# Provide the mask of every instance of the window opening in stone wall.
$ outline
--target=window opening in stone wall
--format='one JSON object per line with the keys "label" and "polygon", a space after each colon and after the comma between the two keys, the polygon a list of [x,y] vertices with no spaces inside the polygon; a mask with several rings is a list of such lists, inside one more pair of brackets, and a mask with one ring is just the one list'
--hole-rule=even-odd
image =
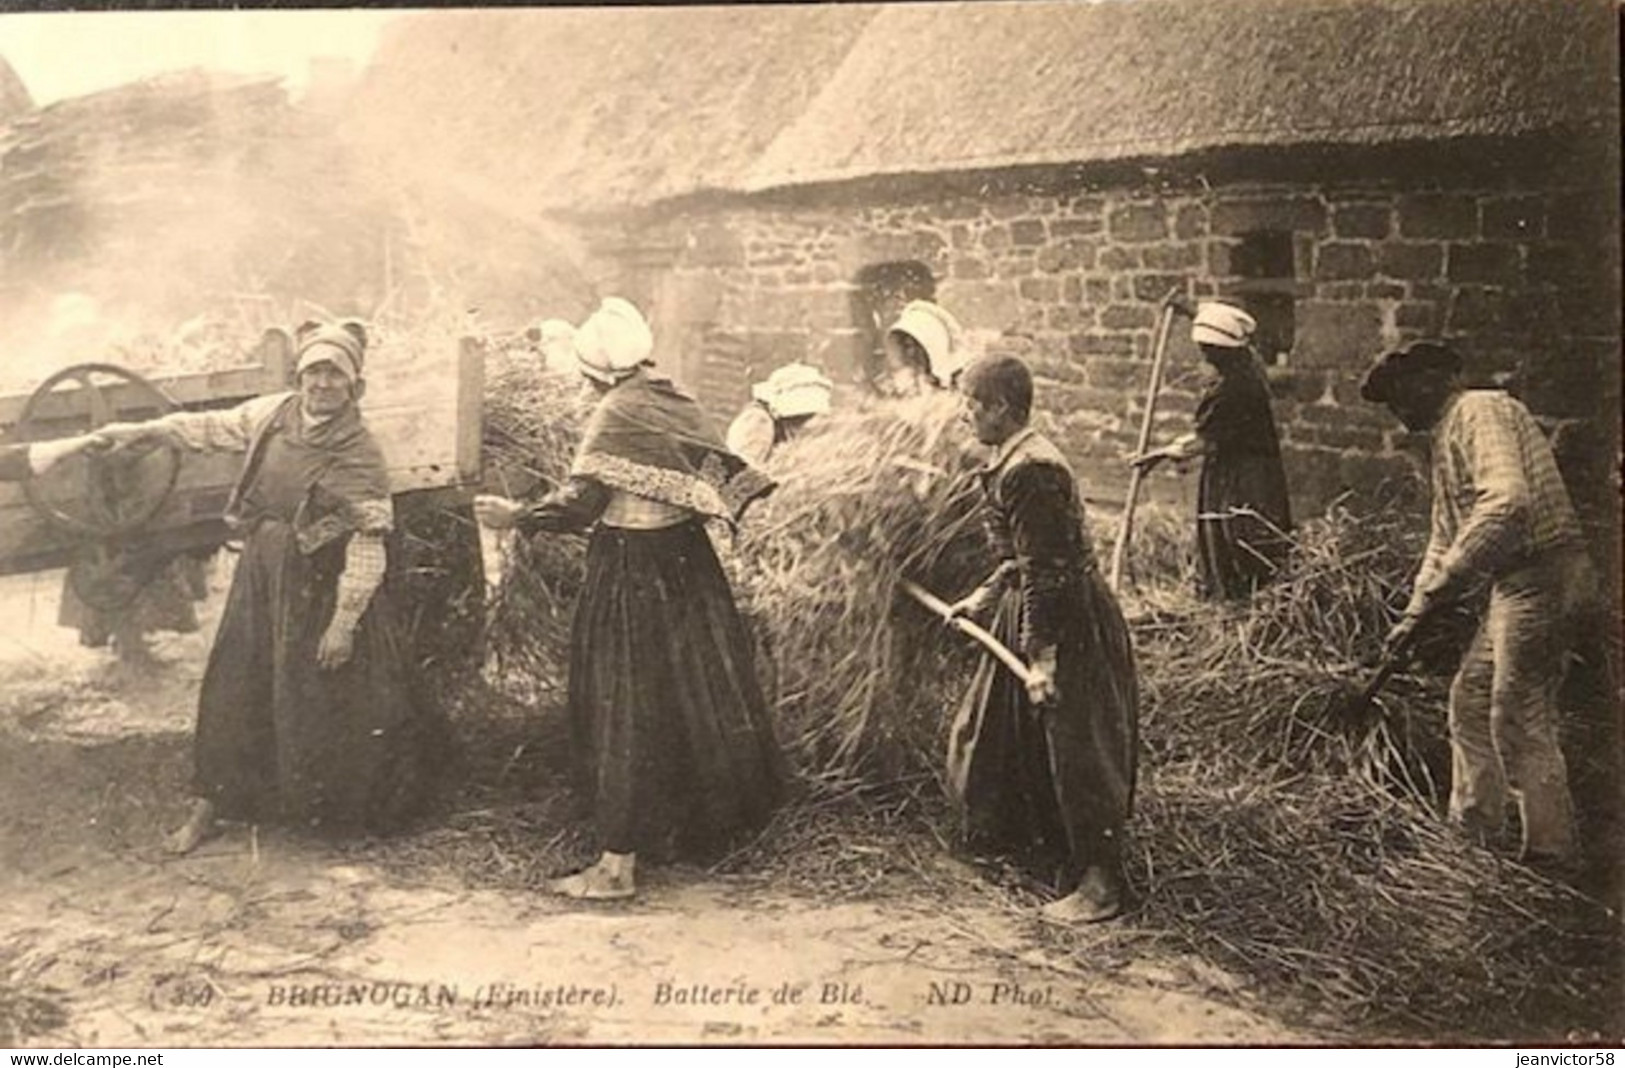
{"label": "window opening in stone wall", "polygon": [[1255,347],[1262,361],[1271,365],[1280,364],[1291,350],[1295,339],[1295,305],[1297,278],[1293,233],[1286,230],[1257,230],[1241,234],[1239,243],[1232,252],[1232,270],[1242,280],[1236,289],[1239,300],[1259,324],[1255,335]]}
{"label": "window opening in stone wall", "polygon": [[853,322],[864,342],[864,366],[860,369],[865,381],[874,383],[884,371],[883,339],[885,331],[909,301],[918,299],[935,300],[936,281],[929,267],[922,262],[909,260],[872,264],[859,271],[852,297]]}

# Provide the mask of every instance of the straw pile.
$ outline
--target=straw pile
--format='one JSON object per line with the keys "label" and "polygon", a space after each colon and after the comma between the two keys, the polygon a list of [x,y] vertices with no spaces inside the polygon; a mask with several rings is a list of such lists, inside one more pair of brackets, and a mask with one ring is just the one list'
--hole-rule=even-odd
{"label": "straw pile", "polygon": [[950,600],[967,592],[990,570],[979,512],[979,491],[969,473],[974,463],[953,397],[939,396],[837,411],[818,419],[771,458],[778,489],[748,515],[736,554],[739,597],[769,651],[776,680],[774,702],[780,737],[809,776],[830,783],[891,781],[936,765],[938,739],[960,692],[970,653],[935,617],[900,595],[897,584],[906,576]]}
{"label": "straw pile", "polygon": [[[1398,1034],[1446,1041],[1562,1034],[1569,1028],[1604,1025],[1618,979],[1617,935],[1599,904],[1468,841],[1441,820],[1449,773],[1444,676],[1400,674],[1359,721],[1343,722],[1338,713],[1371,671],[1420,553],[1420,525],[1394,509],[1358,516],[1336,507],[1298,530],[1287,574],[1243,606],[1203,604],[1190,597],[1187,583],[1155,582],[1131,600],[1144,702],[1142,784],[1134,828],[1140,843],[1130,875],[1144,899],[1140,915],[1119,935],[1192,951],[1347,1027],[1379,1026]],[[1420,654],[1424,664],[1453,665],[1473,614],[1461,611]]]}
{"label": "straw pile", "polygon": [[1305,772],[1352,773],[1413,798],[1435,800],[1445,752],[1442,681],[1413,675],[1397,676],[1358,722],[1343,721],[1352,697],[1380,659],[1383,639],[1407,595],[1409,576],[1420,553],[1409,524],[1379,517],[1358,517],[1336,506],[1297,532],[1287,573],[1240,607],[1199,603],[1181,588],[1153,587],[1140,602],[1135,634],[1146,704],[1141,715],[1154,763],[1217,757],[1241,763],[1238,774],[1260,771],[1286,777]]}
{"label": "straw pile", "polygon": [[[1143,898],[1140,912],[1113,936],[1201,956],[1326,1025],[1350,1030],[1376,1027],[1400,1036],[1444,1042],[1543,1036],[1559,1040],[1570,1029],[1607,1027],[1609,987],[1617,988],[1617,933],[1597,903],[1465,840],[1422,803],[1393,796],[1357,778],[1313,772],[1288,783],[1250,781],[1199,759],[1148,768],[1135,823],[1140,845],[1130,876]],[[1083,933],[1067,933],[1059,939],[1082,956],[1098,949]]]}
{"label": "straw pile", "polygon": [[[1142,901],[1137,917],[1112,931],[1042,934],[1086,964],[1105,951],[1173,950],[1210,960],[1328,1027],[1370,1029],[1403,1036],[1471,1040],[1602,1028],[1618,981],[1617,932],[1598,903],[1463,839],[1440,819],[1448,775],[1444,677],[1415,672],[1399,675],[1362,720],[1342,723],[1337,712],[1371,670],[1419,555],[1418,524],[1385,510],[1376,519],[1336,508],[1300,529],[1288,573],[1245,606],[1213,605],[1190,595],[1189,518],[1153,511],[1142,521],[1135,554],[1144,583],[1125,599],[1134,624],[1143,692],[1143,773],[1130,876]],[[987,566],[976,533],[945,480],[916,495],[871,474],[892,467],[855,445],[884,423],[885,413],[857,413],[783,457],[786,494],[767,509],[784,527],[758,517],[743,546],[752,605],[772,634],[781,673],[780,722],[822,787],[722,871],[768,870],[820,895],[874,893],[903,879],[940,882],[923,853],[953,837],[952,819],[927,775],[888,776],[941,761],[940,720],[962,691],[965,654],[894,591],[897,573],[920,574],[950,596],[964,591]],[[1011,901],[1027,909],[1048,893],[1006,869]],[[1422,658],[1448,665],[1459,651],[1459,619]],[[1109,545],[1107,517],[1095,516],[1098,544]]]}

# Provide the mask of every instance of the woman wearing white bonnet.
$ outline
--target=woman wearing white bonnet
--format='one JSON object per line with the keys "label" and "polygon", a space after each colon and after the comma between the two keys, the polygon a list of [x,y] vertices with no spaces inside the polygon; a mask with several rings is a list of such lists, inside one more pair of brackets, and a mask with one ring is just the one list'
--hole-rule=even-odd
{"label": "woman wearing white bonnet", "polygon": [[753,401],[731,422],[726,438],[729,449],[755,464],[764,465],[777,446],[791,439],[802,430],[811,419],[830,411],[833,382],[814,366],[800,363],[791,363],[778,368],[765,380],[752,386]]}
{"label": "woman wearing white bonnet", "polygon": [[590,378],[607,385],[614,385],[651,361],[653,346],[652,332],[638,309],[624,298],[610,297],[604,299],[598,309],[574,331],[573,342],[579,369]]}
{"label": "woman wearing white bonnet", "polygon": [[1198,306],[1190,337],[1218,375],[1205,389],[1197,407],[1195,430],[1163,449],[1150,452],[1134,461],[1147,469],[1163,459],[1182,461],[1201,456],[1203,461],[1198,491],[1197,551],[1203,595],[1212,598],[1244,598],[1272,578],[1284,564],[1290,548],[1291,517],[1287,485],[1265,375],[1251,345],[1257,322],[1244,310],[1224,302],[1206,302]]}
{"label": "woman wearing white bonnet", "polygon": [[891,392],[906,396],[919,394],[931,389],[946,389],[952,386],[959,373],[968,362],[962,342],[962,328],[953,315],[936,303],[916,299],[908,303],[886,333],[884,341],[888,379]]}
{"label": "woman wearing white bonnet", "polygon": [[475,499],[480,522],[497,530],[516,526],[522,536],[587,533],[586,570],[573,621],[567,707],[578,785],[592,798],[601,854],[596,864],[550,883],[552,891],[572,898],[613,899],[633,896],[638,856],[714,858],[768,818],[783,795],[784,766],[755,670],[754,649],[704,525],[709,518],[735,524],[749,503],[772,489],[772,481],[727,448],[703,407],[652,367],[653,335],[636,306],[610,297],[573,334],[574,359],[600,393],[565,484],[540,501],[525,503],[484,495]]}

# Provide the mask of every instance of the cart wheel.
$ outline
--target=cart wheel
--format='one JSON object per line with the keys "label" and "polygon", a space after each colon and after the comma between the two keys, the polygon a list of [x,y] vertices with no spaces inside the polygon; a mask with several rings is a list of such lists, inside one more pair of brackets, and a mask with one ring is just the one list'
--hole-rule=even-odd
{"label": "cart wheel", "polygon": [[[180,450],[166,442],[154,447],[125,449],[103,454],[85,453],[66,459],[44,474],[23,481],[24,496],[43,517],[70,534],[81,537],[110,538],[139,530],[165,506],[176,484],[181,464]],[[14,440],[29,442],[60,435],[46,433],[46,423],[61,421],[52,409],[63,386],[82,391],[88,403],[88,424],[75,428],[75,432],[88,432],[126,416],[147,418],[176,410],[179,406],[158,387],[136,372],[108,363],[85,363],[64,368],[42,382],[25,404],[14,431]],[[125,386],[115,403],[107,391],[110,384]]]}

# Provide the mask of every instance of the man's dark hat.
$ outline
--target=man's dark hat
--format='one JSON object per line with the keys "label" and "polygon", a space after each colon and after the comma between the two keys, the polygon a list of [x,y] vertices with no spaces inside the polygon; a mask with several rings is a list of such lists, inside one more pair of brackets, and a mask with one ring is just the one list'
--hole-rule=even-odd
{"label": "man's dark hat", "polygon": [[1433,340],[1415,341],[1397,350],[1388,351],[1377,357],[1363,379],[1360,392],[1363,399],[1369,402],[1382,403],[1390,399],[1394,384],[1413,376],[1427,374],[1449,376],[1460,372],[1462,365],[1461,356],[1445,342]]}

